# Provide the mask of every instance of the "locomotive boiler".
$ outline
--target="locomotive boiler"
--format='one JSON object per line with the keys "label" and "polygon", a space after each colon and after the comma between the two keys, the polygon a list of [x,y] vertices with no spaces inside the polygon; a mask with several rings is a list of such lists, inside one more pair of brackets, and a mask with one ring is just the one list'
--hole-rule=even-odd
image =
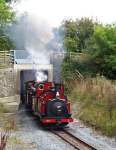
{"label": "locomotive boiler", "polygon": [[42,82],[33,81],[29,81],[25,83],[26,94],[25,101],[27,106],[31,109],[34,114],[35,115],[39,116],[40,120],[41,123],[45,125],[49,125],[64,126],[68,124],[68,123],[73,121],[73,119],[71,117],[70,104],[67,98],[64,93],[64,85],[62,84],[56,84],[53,82],[46,82],[48,81]]}

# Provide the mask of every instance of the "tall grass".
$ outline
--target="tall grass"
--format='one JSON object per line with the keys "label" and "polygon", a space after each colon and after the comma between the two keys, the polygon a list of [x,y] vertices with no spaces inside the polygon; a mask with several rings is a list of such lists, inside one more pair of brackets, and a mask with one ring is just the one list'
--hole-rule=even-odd
{"label": "tall grass", "polygon": [[80,81],[76,80],[71,81],[67,81],[72,83],[69,84],[68,82],[67,85],[68,91],[70,91],[69,97],[74,105],[77,103],[78,104],[76,108],[75,108],[77,112],[75,116],[81,119],[85,122],[102,131],[102,133],[103,133],[110,136],[115,136],[116,138],[116,85],[103,77],[98,77],[93,79],[91,78],[85,79]]}
{"label": "tall grass", "polygon": [[11,135],[11,131],[15,129],[15,123],[14,119],[12,119],[8,120],[4,125],[4,128],[1,130],[0,135],[0,150],[5,150],[6,148],[9,137]]}
{"label": "tall grass", "polygon": [[8,135],[5,131],[4,133],[1,133],[0,140],[0,150],[5,150],[8,139]]}

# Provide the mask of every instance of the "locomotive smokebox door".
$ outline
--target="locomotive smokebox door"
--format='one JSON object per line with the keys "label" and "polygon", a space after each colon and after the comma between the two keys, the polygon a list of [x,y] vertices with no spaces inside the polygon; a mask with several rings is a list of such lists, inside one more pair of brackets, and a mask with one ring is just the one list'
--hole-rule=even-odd
{"label": "locomotive smokebox door", "polygon": [[41,71],[33,70],[21,70],[20,73],[20,90],[21,102],[24,103],[25,103],[25,83],[28,81],[38,80],[42,78],[42,73],[46,76],[46,80],[45,81],[49,80],[48,79],[48,71],[46,70],[41,70],[43,71],[39,70]]}

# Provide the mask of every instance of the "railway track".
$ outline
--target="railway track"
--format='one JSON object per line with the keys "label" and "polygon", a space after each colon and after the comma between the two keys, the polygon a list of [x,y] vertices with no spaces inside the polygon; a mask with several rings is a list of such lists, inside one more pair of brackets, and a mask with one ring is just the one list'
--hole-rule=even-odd
{"label": "railway track", "polygon": [[97,150],[97,149],[85,142],[77,137],[76,137],[72,134],[66,130],[56,131],[57,130],[52,130],[52,134],[53,133],[62,139],[66,142],[68,143],[76,149],[81,150]]}

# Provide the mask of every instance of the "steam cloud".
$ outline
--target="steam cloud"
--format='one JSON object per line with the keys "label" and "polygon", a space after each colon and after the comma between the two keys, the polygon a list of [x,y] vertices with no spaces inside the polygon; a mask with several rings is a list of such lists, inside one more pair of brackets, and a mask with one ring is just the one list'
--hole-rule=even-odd
{"label": "steam cloud", "polygon": [[[49,23],[45,20],[40,17],[38,11],[39,7],[38,3],[38,0],[22,0],[15,3],[13,0],[11,5],[16,12],[17,19],[16,23],[12,24],[9,30],[10,36],[14,42],[16,46],[16,49],[22,50],[26,50],[30,54],[29,59],[31,59],[32,60],[34,64],[50,64],[50,57],[53,52],[59,52],[63,51],[62,47],[61,38],[58,32],[58,29],[56,29],[49,25]],[[40,75],[41,77],[41,73],[39,71],[37,74],[37,78],[39,78],[38,76]],[[38,7],[35,7],[35,9],[33,9],[35,5],[38,5]]]}
{"label": "steam cloud", "polygon": [[45,81],[48,79],[47,75],[45,74],[43,74],[45,73],[41,71],[37,71],[36,74],[36,80],[40,82]]}

